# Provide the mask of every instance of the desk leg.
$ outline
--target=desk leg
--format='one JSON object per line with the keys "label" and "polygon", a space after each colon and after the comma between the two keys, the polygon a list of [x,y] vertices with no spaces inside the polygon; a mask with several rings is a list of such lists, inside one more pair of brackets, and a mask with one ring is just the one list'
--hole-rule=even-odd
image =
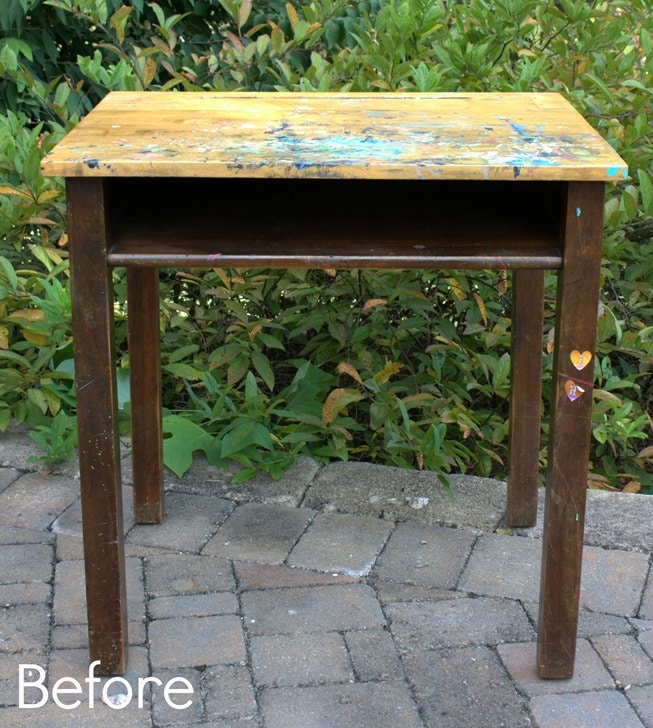
{"label": "desk leg", "polygon": [[513,277],[511,365],[511,380],[509,436],[508,524],[513,527],[527,527],[535,525],[537,517],[537,497],[539,465],[541,416],[542,370],[542,346],[544,291],[544,274],[542,270],[514,270]]}
{"label": "desk leg", "polygon": [[590,426],[601,256],[604,190],[603,183],[568,183],[563,221],[563,268],[558,279],[555,348],[553,371],[553,395],[545,507],[538,643],[538,667],[542,678],[571,678],[574,669],[579,603],[587,476],[591,431]]}
{"label": "desk leg", "polygon": [[131,414],[132,428],[132,459],[134,494],[134,518],[137,523],[161,523],[163,515],[163,481],[162,426],[158,268],[127,268],[128,330],[130,361]]}
{"label": "desk leg", "polygon": [[108,226],[105,186],[102,180],[73,178],[67,182],[73,329],[74,334],[78,432],[89,643],[91,661],[102,661],[97,673],[110,674],[123,673],[126,666],[127,622],[121,484],[117,419],[117,400],[113,316],[113,295],[111,273],[107,265]]}

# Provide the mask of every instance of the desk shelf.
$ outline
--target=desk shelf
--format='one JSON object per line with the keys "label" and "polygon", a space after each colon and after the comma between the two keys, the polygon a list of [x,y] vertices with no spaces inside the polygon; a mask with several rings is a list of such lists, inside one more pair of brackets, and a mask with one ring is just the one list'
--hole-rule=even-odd
{"label": "desk shelf", "polygon": [[112,213],[109,264],[113,266],[179,267],[382,268],[407,269],[562,268],[559,214],[562,183],[395,181],[332,179],[249,179],[145,180],[127,178],[107,181]]}

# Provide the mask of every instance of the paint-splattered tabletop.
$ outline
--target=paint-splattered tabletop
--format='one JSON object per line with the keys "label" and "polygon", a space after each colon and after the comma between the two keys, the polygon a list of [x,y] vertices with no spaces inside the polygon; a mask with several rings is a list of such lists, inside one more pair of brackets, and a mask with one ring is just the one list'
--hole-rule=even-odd
{"label": "paint-splattered tabletop", "polygon": [[628,177],[626,164],[581,115],[558,93],[458,93],[424,94],[244,93],[112,92],[42,161],[43,174],[64,176],[177,177],[328,177],[412,179],[573,180],[617,181]]}

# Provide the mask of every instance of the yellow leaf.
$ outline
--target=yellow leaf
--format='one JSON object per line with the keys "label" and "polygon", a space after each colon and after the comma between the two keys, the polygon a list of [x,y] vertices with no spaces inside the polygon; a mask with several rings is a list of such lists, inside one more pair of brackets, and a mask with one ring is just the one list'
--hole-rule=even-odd
{"label": "yellow leaf", "polygon": [[156,73],[157,67],[156,61],[151,57],[149,56],[144,59],[143,76],[143,85],[146,89],[151,83]]}
{"label": "yellow leaf", "polygon": [[638,459],[644,459],[653,458],[653,446],[647,446],[647,447],[640,451],[637,456]]}
{"label": "yellow leaf", "polygon": [[385,299],[379,298],[371,299],[365,302],[362,310],[367,310],[374,307],[387,304],[389,302]]}
{"label": "yellow leaf", "polygon": [[12,196],[19,197],[23,199],[32,200],[32,196],[28,193],[22,190],[6,185],[0,185],[0,195]]}
{"label": "yellow leaf", "polygon": [[9,332],[8,328],[3,326],[4,327],[0,327],[0,349],[7,350],[9,349],[9,341],[8,336]]}
{"label": "yellow leaf", "polygon": [[297,12],[291,3],[287,2],[285,7],[286,7],[287,14],[292,28],[294,29],[298,21],[298,16]]}
{"label": "yellow leaf", "polygon": [[474,298],[476,302],[482,317],[483,322],[486,327],[488,322],[486,308],[483,300],[478,293],[474,293]]}
{"label": "yellow leaf", "polygon": [[622,490],[622,492],[629,493],[641,493],[641,484],[637,480],[632,480],[626,484]]}
{"label": "yellow leaf", "polygon": [[449,278],[445,280],[449,285],[452,293],[457,300],[464,300],[468,297],[465,291],[461,286],[458,280],[454,278]]}
{"label": "yellow leaf", "polygon": [[12,312],[8,317],[9,318],[23,319],[31,322],[42,321],[44,318],[44,314],[41,309],[33,308],[27,308],[23,309],[19,309]]}
{"label": "yellow leaf", "polygon": [[337,416],[351,404],[364,398],[364,395],[357,390],[343,388],[339,388],[330,392],[324,403],[322,411],[322,423],[326,425],[334,421]]}
{"label": "yellow leaf", "polygon": [[238,24],[239,30],[244,26],[248,19],[250,15],[252,8],[252,0],[242,0],[239,10],[238,15]]}
{"label": "yellow leaf", "polygon": [[387,382],[392,376],[400,371],[403,365],[397,362],[388,362],[381,370],[374,375],[374,380],[379,384],[383,384]]}
{"label": "yellow leaf", "polygon": [[337,370],[339,374],[347,374],[362,385],[363,383],[362,379],[360,375],[354,366],[346,362],[342,362],[338,364]]}
{"label": "yellow leaf", "polygon": [[23,336],[28,342],[38,346],[46,345],[49,341],[49,337],[45,334],[40,333],[32,331],[28,329],[23,329],[22,332]]}

